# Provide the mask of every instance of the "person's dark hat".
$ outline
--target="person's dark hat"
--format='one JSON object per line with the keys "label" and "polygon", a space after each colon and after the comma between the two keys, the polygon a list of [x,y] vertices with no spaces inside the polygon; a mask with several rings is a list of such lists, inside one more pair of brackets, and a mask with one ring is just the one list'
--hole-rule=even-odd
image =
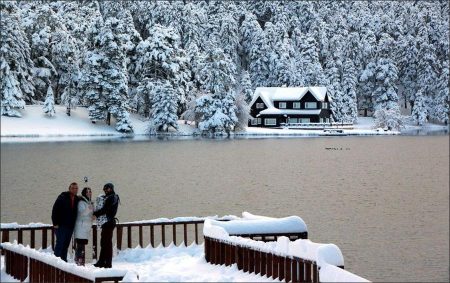
{"label": "person's dark hat", "polygon": [[107,183],[105,184],[103,189],[105,189],[109,188],[114,191],[114,185],[111,183]]}

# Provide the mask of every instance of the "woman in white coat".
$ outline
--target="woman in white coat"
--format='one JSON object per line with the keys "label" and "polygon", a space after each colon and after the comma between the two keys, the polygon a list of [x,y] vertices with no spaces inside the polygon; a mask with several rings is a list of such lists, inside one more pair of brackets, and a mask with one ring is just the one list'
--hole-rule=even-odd
{"label": "woman in white coat", "polygon": [[88,242],[89,237],[91,230],[93,218],[93,204],[91,200],[92,194],[90,187],[85,187],[82,191],[80,199],[78,203],[78,208],[77,217],[74,230],[74,236],[76,245],[75,258],[75,263],[78,265],[85,265],[85,247]]}

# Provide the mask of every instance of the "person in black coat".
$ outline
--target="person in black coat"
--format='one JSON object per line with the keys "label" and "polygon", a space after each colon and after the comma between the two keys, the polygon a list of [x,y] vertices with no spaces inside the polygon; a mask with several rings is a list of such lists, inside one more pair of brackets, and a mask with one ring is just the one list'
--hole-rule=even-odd
{"label": "person in black coat", "polygon": [[73,232],[76,220],[78,203],[79,200],[77,195],[78,191],[78,184],[74,182],[70,184],[68,191],[61,193],[56,200],[53,206],[52,212],[52,216],[51,216],[54,229],[55,229],[56,241],[54,255],[62,259],[67,262],[67,257],[68,249]]}
{"label": "person in black coat", "polygon": [[115,218],[118,208],[119,201],[119,197],[114,191],[114,185],[110,183],[105,184],[103,189],[105,193],[105,197],[104,204],[102,208],[94,212],[95,217],[106,216],[106,222],[100,227],[102,228],[100,245],[101,247],[99,258],[97,262],[94,266],[97,267],[112,268],[112,260],[113,248],[112,241],[113,231],[116,225]]}

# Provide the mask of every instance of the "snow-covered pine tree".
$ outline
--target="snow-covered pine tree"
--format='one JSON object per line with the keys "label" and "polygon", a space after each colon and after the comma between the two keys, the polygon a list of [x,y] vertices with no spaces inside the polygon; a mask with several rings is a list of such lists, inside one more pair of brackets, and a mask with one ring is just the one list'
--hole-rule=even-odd
{"label": "snow-covered pine tree", "polygon": [[152,99],[151,122],[156,131],[168,131],[170,126],[174,128],[174,129],[178,129],[177,102],[177,95],[171,83],[167,81],[163,82],[159,81],[154,84],[151,95]]}
{"label": "snow-covered pine tree", "polygon": [[[145,95],[149,92],[140,93],[139,90],[143,90],[148,80],[152,81],[165,80],[169,81],[177,95],[177,102],[179,105],[180,112],[184,111],[186,102],[186,95],[190,87],[189,82],[191,78],[191,69],[189,65],[189,59],[184,50],[179,47],[180,39],[174,29],[161,26],[156,24],[150,31],[150,36],[139,44],[136,49],[136,63],[135,74],[143,86],[138,88],[137,96]],[[145,115],[149,114],[150,105],[145,103],[151,103],[151,100],[143,97],[138,100],[145,104],[138,107],[144,110]]]}
{"label": "snow-covered pine tree", "polygon": [[243,71],[241,74],[240,86],[241,90],[242,96],[243,97],[245,102],[248,104],[250,103],[253,97],[253,94],[254,92],[248,71]]}
{"label": "snow-covered pine tree", "polygon": [[327,56],[325,67],[325,76],[327,91],[331,99],[330,106],[331,111],[332,109],[332,119],[335,121],[340,122],[344,121],[345,117],[345,108],[342,89],[341,84],[341,78],[340,71],[333,57],[334,56]]}
{"label": "snow-covered pine tree", "polygon": [[2,46],[0,50],[0,63],[1,91],[1,115],[20,117],[22,115],[16,110],[25,108],[25,101],[30,101],[34,95],[34,88],[32,78],[33,63],[30,57],[30,48],[25,35],[20,25],[20,19],[18,10],[15,3],[9,1],[0,3],[1,13],[1,29],[0,31]]}
{"label": "snow-covered pine tree", "polygon": [[421,89],[420,89],[415,96],[414,104],[411,115],[413,119],[414,122],[421,126],[427,121],[427,114],[428,116],[425,98],[423,94]]}
{"label": "snow-covered pine tree", "polygon": [[201,114],[202,120],[199,124],[200,130],[204,133],[210,133],[215,134],[225,132],[229,133],[234,127],[237,121],[234,88],[235,90],[235,66],[231,59],[220,48],[216,48],[209,51],[201,63],[201,70],[199,74],[202,90],[208,94],[197,99],[197,103],[196,112]]}
{"label": "snow-covered pine tree", "polygon": [[43,108],[44,112],[47,116],[52,117],[56,115],[54,104],[55,106],[54,97],[54,96],[51,84],[48,88],[44,104]]}
{"label": "snow-covered pine tree", "polygon": [[267,43],[265,34],[255,16],[248,13],[246,16],[241,28],[241,33],[243,49],[247,56],[244,55],[243,66],[248,65],[248,70],[254,87],[267,86],[267,79],[269,75],[269,59],[267,55],[270,51]]}
{"label": "snow-covered pine tree", "polygon": [[113,34],[111,25],[115,25],[110,21],[106,21],[99,33],[95,38],[95,50],[87,52],[85,60],[85,68],[82,73],[82,90],[89,106],[89,116],[92,121],[104,120],[106,119],[109,124],[110,114],[116,118],[116,130],[123,132],[132,132],[133,128],[129,119],[129,114],[127,109],[128,97],[127,74],[125,57],[123,49],[119,39]]}
{"label": "snow-covered pine tree", "polygon": [[351,61],[348,57],[343,64],[342,78],[341,85],[341,90],[343,94],[344,101],[343,101],[345,108],[345,115],[344,120],[347,122],[356,122],[358,114],[357,108],[356,95],[356,87],[357,83],[356,70],[352,60]]}
{"label": "snow-covered pine tree", "polygon": [[273,50],[270,55],[269,61],[270,63],[269,67],[270,73],[268,80],[268,85],[273,87],[290,86],[294,86],[296,82],[296,75],[295,62],[293,56],[294,52],[289,38],[288,37],[287,32],[282,41],[278,42]]}
{"label": "snow-covered pine tree", "polygon": [[449,65],[448,60],[443,62],[443,67],[438,81],[436,98],[434,99],[433,112],[431,116],[432,118],[437,120],[443,123],[448,124],[449,118],[449,108],[450,104],[449,97]]}
{"label": "snow-covered pine tree", "polygon": [[307,35],[302,41],[300,45],[300,60],[297,65],[297,70],[301,70],[303,81],[305,86],[319,86],[323,85],[324,81],[323,69],[319,61],[317,46],[315,39],[312,37]]}

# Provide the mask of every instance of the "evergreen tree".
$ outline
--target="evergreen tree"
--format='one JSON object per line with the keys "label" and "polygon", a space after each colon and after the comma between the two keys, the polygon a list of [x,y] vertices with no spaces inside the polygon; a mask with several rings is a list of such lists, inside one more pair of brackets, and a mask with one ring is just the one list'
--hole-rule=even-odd
{"label": "evergreen tree", "polygon": [[422,92],[419,90],[415,97],[414,106],[412,110],[411,116],[412,116],[414,122],[421,126],[427,121],[427,111],[425,98]]}
{"label": "evergreen tree", "polygon": [[302,80],[305,86],[319,86],[323,85],[324,81],[323,70],[321,65],[319,59],[316,42],[314,38],[307,36],[302,42],[300,46],[300,60],[297,66],[297,70],[302,70],[301,72]]}
{"label": "evergreen tree", "polygon": [[196,112],[200,114],[202,118],[199,127],[202,132],[215,134],[225,132],[229,133],[234,127],[237,121],[234,89],[235,87],[235,66],[229,57],[221,49],[217,48],[208,52],[201,64],[202,68],[199,75],[201,80],[202,88],[207,94],[197,99],[197,103]]}
{"label": "evergreen tree", "polygon": [[49,86],[45,100],[43,109],[45,114],[46,114],[50,117],[56,116],[55,115],[55,111],[54,104],[55,104],[54,100],[54,96],[53,91],[51,86]]}
{"label": "evergreen tree", "polygon": [[178,119],[177,112],[177,96],[175,91],[170,83],[166,81],[165,83],[158,82],[155,85],[152,92],[152,107],[151,120],[153,125],[157,131],[168,131],[169,127],[174,127],[172,128],[178,129],[178,125],[177,123]]}
{"label": "evergreen tree", "polygon": [[241,75],[241,84],[240,82],[242,96],[245,102],[248,104],[250,103],[253,97],[254,90],[253,89],[251,82],[249,73],[247,71],[243,71]]}
{"label": "evergreen tree", "polygon": [[21,114],[15,109],[23,109],[25,106],[25,101],[30,101],[34,95],[34,88],[32,80],[32,75],[33,63],[30,58],[30,48],[25,35],[20,25],[20,18],[18,14],[17,6],[11,2],[2,2],[0,5],[2,15],[0,20],[2,28],[0,32],[2,45],[0,51],[1,103],[1,115],[21,117]]}

